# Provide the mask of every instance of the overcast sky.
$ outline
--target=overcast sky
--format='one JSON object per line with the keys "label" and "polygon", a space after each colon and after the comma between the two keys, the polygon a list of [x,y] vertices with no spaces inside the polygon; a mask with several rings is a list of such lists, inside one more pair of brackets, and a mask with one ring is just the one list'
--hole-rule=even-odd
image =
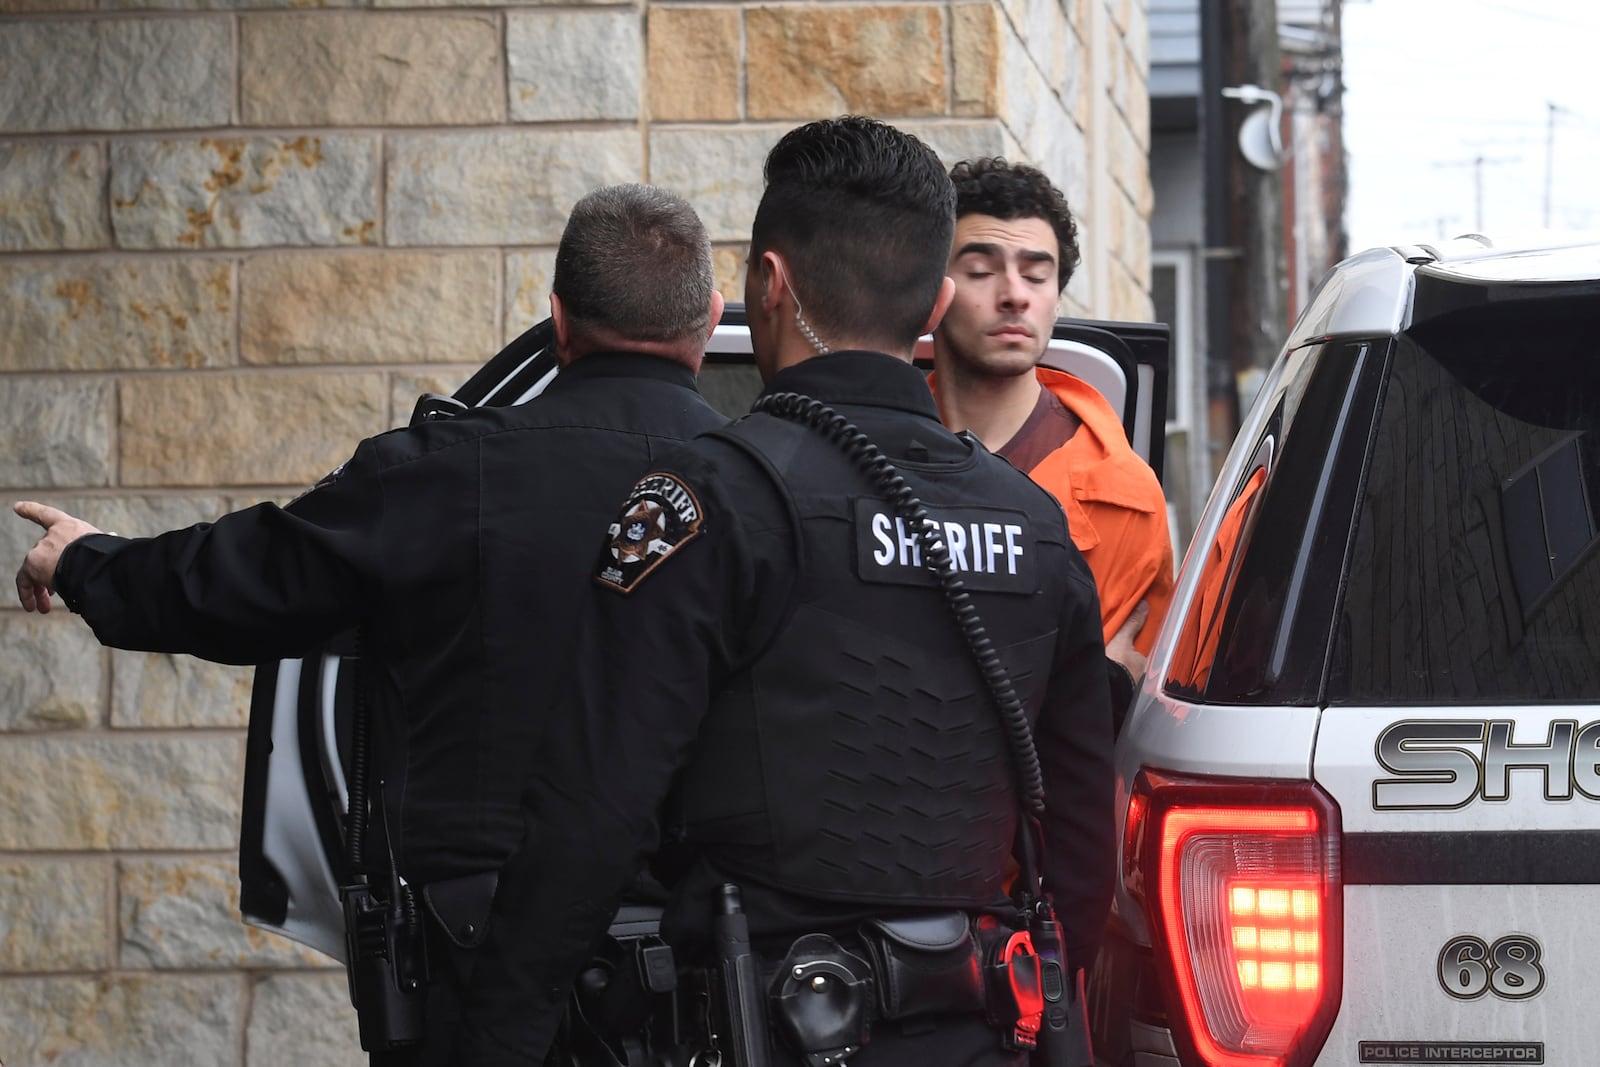
{"label": "overcast sky", "polygon": [[[1550,229],[1600,229],[1600,3],[1595,0],[1345,0],[1343,29],[1345,97],[1344,128],[1350,167],[1349,229],[1352,252],[1375,245],[1434,239],[1480,229],[1492,238],[1544,228],[1548,180]],[[1558,106],[1551,138],[1549,103]]]}

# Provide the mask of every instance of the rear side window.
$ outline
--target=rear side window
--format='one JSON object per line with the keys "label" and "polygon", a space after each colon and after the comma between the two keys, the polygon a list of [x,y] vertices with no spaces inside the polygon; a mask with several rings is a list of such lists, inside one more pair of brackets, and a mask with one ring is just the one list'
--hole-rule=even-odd
{"label": "rear side window", "polygon": [[1600,351],[1594,313],[1575,307],[1544,307],[1508,322],[1506,310],[1442,324],[1398,339],[1387,374],[1329,667],[1328,701],[1367,704],[1593,703],[1600,700]]}
{"label": "rear side window", "polygon": [[1349,341],[1310,347],[1288,353],[1275,394],[1263,398],[1272,407],[1247,465],[1233,489],[1229,507],[1203,561],[1197,592],[1191,601],[1175,648],[1166,687],[1177,696],[1213,703],[1310,705],[1318,701],[1327,657],[1329,631],[1383,365],[1384,342]]}

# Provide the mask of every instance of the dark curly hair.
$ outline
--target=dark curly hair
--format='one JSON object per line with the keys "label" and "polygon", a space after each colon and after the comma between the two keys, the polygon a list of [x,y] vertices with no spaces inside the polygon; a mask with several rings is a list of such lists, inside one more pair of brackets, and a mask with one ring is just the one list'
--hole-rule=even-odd
{"label": "dark curly hair", "polygon": [[1000,156],[959,162],[951,169],[950,176],[956,191],[958,217],[974,214],[982,214],[1005,220],[1039,218],[1049,223],[1056,234],[1058,245],[1058,285],[1063,290],[1081,261],[1076,224],[1065,197],[1043,172],[1025,164],[1008,162]]}
{"label": "dark curly hair", "polygon": [[752,227],[752,259],[771,249],[785,255],[808,318],[822,335],[874,341],[893,351],[913,344],[927,321],[943,281],[954,231],[955,195],[948,175],[935,153],[919,139],[883,122],[859,116],[844,116],[807,124],[787,133],[769,153],[765,166],[766,187]]}

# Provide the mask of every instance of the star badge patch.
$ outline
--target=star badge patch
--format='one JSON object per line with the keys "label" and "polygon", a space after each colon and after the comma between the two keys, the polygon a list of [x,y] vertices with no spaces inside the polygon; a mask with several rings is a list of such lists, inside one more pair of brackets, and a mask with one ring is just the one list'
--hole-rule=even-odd
{"label": "star badge patch", "polygon": [[594,580],[605,586],[627,593],[674,552],[700,532],[703,516],[693,491],[675,476],[663,472],[645,475],[635,486],[609,529],[608,538],[600,558]]}

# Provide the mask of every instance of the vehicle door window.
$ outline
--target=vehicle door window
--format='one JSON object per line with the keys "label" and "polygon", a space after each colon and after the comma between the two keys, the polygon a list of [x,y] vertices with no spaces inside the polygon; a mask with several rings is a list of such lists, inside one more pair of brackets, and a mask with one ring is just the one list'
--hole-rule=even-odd
{"label": "vehicle door window", "polygon": [[1590,703],[1600,700],[1600,353],[1596,353],[1595,312],[1574,306],[1516,314],[1502,310],[1447,322],[1401,337],[1392,360],[1330,665],[1328,700],[1361,704],[1475,704]]}
{"label": "vehicle door window", "polygon": [[707,402],[720,413],[729,418],[737,418],[749,413],[752,404],[761,391],[762,384],[758,370],[749,358],[735,359],[720,356],[715,358],[708,356],[702,365],[697,381],[699,390]]}
{"label": "vehicle door window", "polygon": [[1312,704],[1319,698],[1337,582],[1348,546],[1350,523],[1381,378],[1381,343],[1339,342],[1290,352],[1274,393],[1262,401],[1274,405],[1209,549],[1195,596],[1191,599],[1166,683],[1172,693],[1198,702]]}

